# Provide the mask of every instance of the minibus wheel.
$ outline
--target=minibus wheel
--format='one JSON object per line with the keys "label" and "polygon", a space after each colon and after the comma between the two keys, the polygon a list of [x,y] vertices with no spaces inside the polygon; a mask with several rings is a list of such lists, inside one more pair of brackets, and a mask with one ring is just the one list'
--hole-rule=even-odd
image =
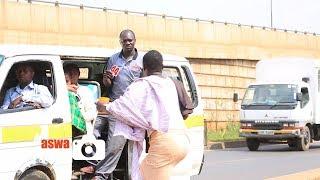
{"label": "minibus wheel", "polygon": [[47,174],[40,170],[36,169],[30,169],[26,171],[19,179],[20,180],[50,180],[50,179]]}

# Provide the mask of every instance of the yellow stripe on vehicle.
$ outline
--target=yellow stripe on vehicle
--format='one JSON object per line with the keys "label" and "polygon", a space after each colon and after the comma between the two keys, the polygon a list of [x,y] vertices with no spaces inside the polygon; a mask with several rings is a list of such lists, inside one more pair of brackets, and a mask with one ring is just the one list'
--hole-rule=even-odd
{"label": "yellow stripe on vehicle", "polygon": [[63,124],[53,124],[49,125],[48,130],[48,138],[52,139],[67,138],[71,137],[72,135],[72,130],[71,123],[65,123]]}
{"label": "yellow stripe on vehicle", "polygon": [[193,115],[189,116],[185,121],[185,124],[187,127],[188,128],[203,126],[202,127],[204,126],[204,116],[200,115]]}
{"label": "yellow stripe on vehicle", "polygon": [[7,127],[3,127],[2,130],[2,143],[21,142],[28,141],[32,141],[36,138],[35,137],[39,136],[41,132],[41,128],[40,125],[31,125],[29,126],[25,126]]}
{"label": "yellow stripe on vehicle", "polygon": [[2,127],[0,133],[1,131],[1,141],[0,143],[5,143],[24,142],[31,142],[33,141],[40,136],[40,138],[47,139],[59,139],[68,138],[72,137],[72,130],[71,123],[64,123],[62,124],[38,125],[17,126],[7,127]]}

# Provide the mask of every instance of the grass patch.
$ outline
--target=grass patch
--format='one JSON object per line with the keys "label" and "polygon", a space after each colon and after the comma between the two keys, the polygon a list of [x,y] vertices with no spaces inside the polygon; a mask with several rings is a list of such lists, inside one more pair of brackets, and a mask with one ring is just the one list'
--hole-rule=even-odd
{"label": "grass patch", "polygon": [[239,137],[239,131],[240,125],[239,123],[231,122],[229,124],[228,122],[226,129],[223,129],[215,131],[208,131],[207,135],[208,141],[214,141],[212,142],[219,141],[227,141],[236,140],[245,139],[241,137]]}

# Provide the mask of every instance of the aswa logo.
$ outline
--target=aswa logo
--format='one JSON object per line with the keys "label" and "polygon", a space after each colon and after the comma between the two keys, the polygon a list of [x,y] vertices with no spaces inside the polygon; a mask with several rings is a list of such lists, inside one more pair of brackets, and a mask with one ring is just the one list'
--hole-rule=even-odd
{"label": "aswa logo", "polygon": [[41,141],[41,148],[45,149],[49,149],[58,148],[56,149],[69,148],[70,146],[70,141],[67,139],[44,139],[42,140]]}

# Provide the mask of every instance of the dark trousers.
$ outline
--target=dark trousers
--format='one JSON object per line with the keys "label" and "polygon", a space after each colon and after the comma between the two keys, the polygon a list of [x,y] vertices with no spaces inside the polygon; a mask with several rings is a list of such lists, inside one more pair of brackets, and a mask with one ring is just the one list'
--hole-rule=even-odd
{"label": "dark trousers", "polygon": [[126,139],[122,136],[113,136],[116,120],[117,119],[110,115],[106,116],[98,116],[95,122],[94,127],[94,134],[97,139],[102,139],[106,141],[105,152],[105,158],[102,160],[98,162],[94,162],[90,161],[91,164],[95,165],[95,174],[100,176],[106,179],[115,169],[121,156],[123,150],[125,146],[127,139]]}
{"label": "dark trousers", "polygon": [[[88,165],[88,163],[84,160],[74,160],[73,158],[72,163],[72,169],[78,171],[79,171],[80,168]],[[82,135],[86,134],[85,133],[81,131],[74,126],[72,124],[72,140],[78,139],[78,140],[82,138]]]}

